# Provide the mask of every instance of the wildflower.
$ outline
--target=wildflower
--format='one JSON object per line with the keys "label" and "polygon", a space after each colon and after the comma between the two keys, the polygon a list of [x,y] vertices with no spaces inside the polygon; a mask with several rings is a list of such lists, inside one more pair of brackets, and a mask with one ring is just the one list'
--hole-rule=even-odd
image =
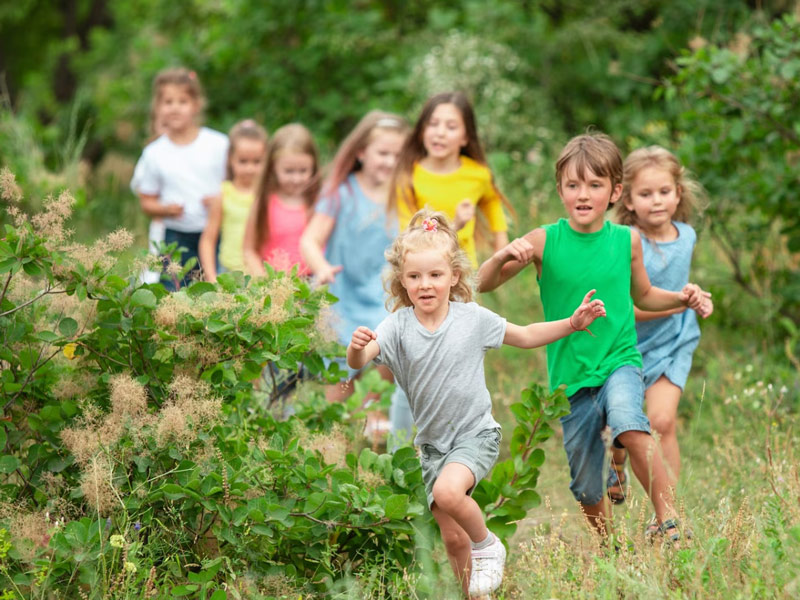
{"label": "wildflower", "polygon": [[75,358],[75,351],[77,348],[77,343],[67,343],[63,348],[63,354],[67,359],[72,360]]}
{"label": "wildflower", "polygon": [[112,547],[119,548],[123,548],[125,544],[125,540],[123,535],[116,534],[111,536],[109,542]]}
{"label": "wildflower", "polygon": [[134,523],[133,527],[136,532],[140,531],[142,526],[141,524],[142,523],[138,521]]}
{"label": "wildflower", "polygon": [[128,561],[126,561],[124,565],[124,568],[126,572],[131,573],[136,573],[137,569],[136,565],[132,562]]}

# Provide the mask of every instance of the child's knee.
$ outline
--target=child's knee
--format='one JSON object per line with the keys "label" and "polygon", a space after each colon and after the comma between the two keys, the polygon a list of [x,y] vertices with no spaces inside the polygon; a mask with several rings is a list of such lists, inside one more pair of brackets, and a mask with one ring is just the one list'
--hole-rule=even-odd
{"label": "child's knee", "polygon": [[649,417],[652,429],[662,435],[672,434],[675,430],[676,422],[674,415],[656,413]]}
{"label": "child's knee", "polygon": [[436,505],[444,511],[450,513],[455,506],[462,502],[465,496],[464,492],[459,490],[444,482],[437,480],[433,487],[432,494]]}

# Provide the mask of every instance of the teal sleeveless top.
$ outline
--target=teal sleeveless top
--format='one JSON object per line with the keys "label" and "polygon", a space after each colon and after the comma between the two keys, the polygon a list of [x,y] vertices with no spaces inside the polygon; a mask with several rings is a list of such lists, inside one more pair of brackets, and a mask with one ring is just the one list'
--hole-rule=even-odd
{"label": "teal sleeveless top", "polygon": [[596,320],[590,327],[595,337],[586,332],[577,332],[548,345],[547,352],[549,383],[551,391],[566,384],[566,395],[571,396],[582,388],[602,386],[613,371],[624,365],[642,366],[642,359],[638,350],[633,303],[631,295],[631,234],[629,228],[608,222],[597,232],[587,234],[574,231],[565,218],[545,227],[546,239],[539,282],[541,299],[546,320],[551,321],[570,317],[588,291],[597,289],[593,298],[604,300],[607,316]]}

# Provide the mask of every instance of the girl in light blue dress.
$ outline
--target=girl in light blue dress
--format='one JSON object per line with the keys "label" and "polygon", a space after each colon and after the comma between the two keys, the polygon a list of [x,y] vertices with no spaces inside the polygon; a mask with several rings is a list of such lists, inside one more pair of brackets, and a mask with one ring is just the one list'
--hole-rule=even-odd
{"label": "girl in light blue dress", "polygon": [[[679,290],[688,282],[692,256],[697,234],[688,223],[702,196],[699,184],[687,176],[677,158],[664,148],[653,146],[633,151],[624,162],[623,192],[616,209],[620,222],[638,229],[642,236],[643,261],[652,285],[666,290]],[[696,316],[708,317],[714,309],[709,298],[698,312],[685,308],[659,312],[635,311],[638,345],[643,358],[643,373],[646,390],[647,414],[653,430],[658,432],[671,486],[676,486],[680,470],[680,455],[676,432],[676,421],[678,404],[691,367],[693,354],[701,335]],[[609,481],[609,496],[614,503],[624,502],[627,476],[624,469],[625,451],[615,451]],[[656,524],[647,531],[653,535],[659,530]]]}
{"label": "girl in light blue dress", "polygon": [[[386,203],[389,195],[389,186],[397,157],[407,134],[407,124],[401,117],[380,111],[372,111],[365,115],[340,146],[331,164],[313,215],[307,225],[300,242],[301,254],[318,284],[328,284],[330,292],[339,299],[332,307],[337,319],[334,325],[338,339],[345,346],[349,343],[352,332],[359,325],[369,323],[376,327],[388,314],[382,276],[385,263],[384,252],[397,235],[397,222],[387,217]],[[331,401],[342,401],[353,393],[353,379],[359,372],[348,369],[348,379],[340,384],[327,387],[325,396]],[[391,372],[382,367],[382,376],[391,380]],[[347,369],[343,358],[340,363]]]}

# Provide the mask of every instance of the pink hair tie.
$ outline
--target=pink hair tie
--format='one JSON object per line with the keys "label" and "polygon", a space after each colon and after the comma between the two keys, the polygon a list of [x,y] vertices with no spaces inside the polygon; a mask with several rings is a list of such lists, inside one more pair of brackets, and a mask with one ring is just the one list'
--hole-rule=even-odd
{"label": "pink hair tie", "polygon": [[434,232],[434,233],[438,231],[438,222],[436,218],[432,218],[428,219],[427,218],[422,221],[422,229],[427,232]]}
{"label": "pink hair tie", "polygon": [[195,80],[197,76],[195,72],[196,71],[190,71],[188,74],[188,75],[191,80]]}

